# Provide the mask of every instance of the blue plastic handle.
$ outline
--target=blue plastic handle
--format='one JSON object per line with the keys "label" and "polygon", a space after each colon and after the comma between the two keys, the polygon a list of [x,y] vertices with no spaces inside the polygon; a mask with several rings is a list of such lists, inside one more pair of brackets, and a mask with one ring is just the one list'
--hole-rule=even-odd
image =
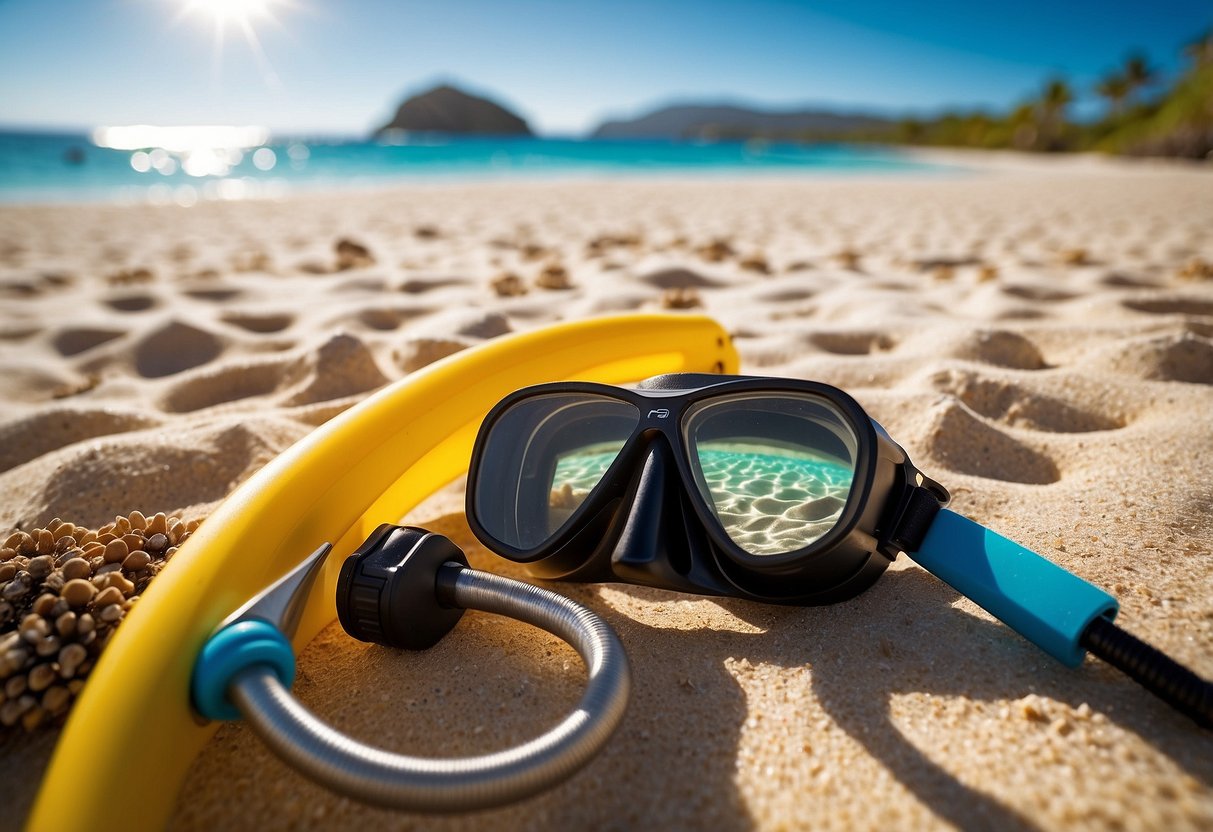
{"label": "blue plastic handle", "polygon": [[1096,617],[1115,618],[1119,605],[1111,595],[1037,554],[954,512],[944,509],[939,512],[918,551],[908,553],[911,558],[1055,658],[1069,666],[1079,666],[1086,655],[1079,641],[1083,632]]}

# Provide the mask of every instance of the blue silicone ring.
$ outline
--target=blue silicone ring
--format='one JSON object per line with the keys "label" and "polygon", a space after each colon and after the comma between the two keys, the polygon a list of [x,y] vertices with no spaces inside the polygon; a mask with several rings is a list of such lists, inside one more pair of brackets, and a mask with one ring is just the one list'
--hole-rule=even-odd
{"label": "blue silicone ring", "polygon": [[1100,616],[1113,620],[1118,610],[1118,603],[1111,595],[1035,553],[960,515],[945,509],[939,512],[918,551],[908,553],[911,558],[1058,660],[1069,666],[1081,665],[1086,651],[1079,645],[1082,634],[1091,621]]}
{"label": "blue silicone ring", "polygon": [[292,645],[277,628],[265,621],[253,619],[233,624],[212,635],[198,655],[191,680],[191,696],[194,707],[202,716],[212,720],[238,720],[242,716],[227,696],[228,686],[238,673],[252,666],[263,665],[274,671],[285,686],[290,688],[295,674],[295,659]]}

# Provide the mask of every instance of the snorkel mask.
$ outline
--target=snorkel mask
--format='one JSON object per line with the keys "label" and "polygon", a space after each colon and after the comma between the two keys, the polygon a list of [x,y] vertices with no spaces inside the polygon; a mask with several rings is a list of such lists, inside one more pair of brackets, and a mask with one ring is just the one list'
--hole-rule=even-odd
{"label": "snorkel mask", "polygon": [[494,552],[524,564],[537,577],[584,581],[621,581],[692,593],[798,605],[826,604],[845,600],[869,588],[901,550],[916,548],[935,514],[950,499],[946,489],[918,473],[901,447],[845,392],[823,384],[796,380],[680,374],[654,377],[633,390],[588,383],[556,383],[527,388],[504,399],[487,416],[472,454],[466,512],[475,535]]}
{"label": "snorkel mask", "polygon": [[916,470],[903,449],[845,392],[825,384],[787,379],[674,373],[653,378],[632,389],[578,382],[537,385],[510,394],[491,410],[479,430],[469,470],[466,509],[470,527],[483,545],[545,579],[630,583],[684,592],[787,604],[828,604],[862,593],[903,552],[1060,661],[1076,667],[1091,650],[1206,727],[1213,725],[1213,695],[1209,683],[1112,624],[1119,607],[1114,597],[1025,548],[947,509],[948,491]]}

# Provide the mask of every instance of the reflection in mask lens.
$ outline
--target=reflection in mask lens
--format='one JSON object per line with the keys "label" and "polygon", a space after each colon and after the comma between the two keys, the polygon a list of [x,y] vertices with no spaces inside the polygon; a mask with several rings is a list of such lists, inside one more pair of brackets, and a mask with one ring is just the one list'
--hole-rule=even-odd
{"label": "reflection in mask lens", "polygon": [[836,525],[845,507],[854,477],[858,441],[845,418],[823,399],[801,394],[740,394],[734,397],[708,402],[691,411],[686,424],[700,488],[730,538],[751,555],[772,555],[797,550],[818,540]]}
{"label": "reflection in mask lens", "polygon": [[558,456],[550,489],[548,523],[549,532],[554,533],[582,503],[601,480],[623,447],[625,437],[614,441],[597,443],[563,453]]}
{"label": "reflection in mask lens", "polygon": [[498,417],[484,443],[476,482],[469,484],[474,493],[473,511],[483,528],[500,541],[518,550],[539,547],[553,536],[598,485],[641,419],[636,408],[628,403],[595,394],[572,393],[537,396],[520,401]]}

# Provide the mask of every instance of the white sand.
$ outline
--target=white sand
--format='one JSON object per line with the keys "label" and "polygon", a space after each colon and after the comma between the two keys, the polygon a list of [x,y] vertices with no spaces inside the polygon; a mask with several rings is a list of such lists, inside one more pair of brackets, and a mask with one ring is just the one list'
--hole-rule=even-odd
{"label": "white sand", "polygon": [[[0,208],[0,530],[61,517],[93,526],[133,509],[202,515],[273,455],[370,391],[456,349],[512,331],[609,311],[658,308],[661,298],[695,300],[733,331],[746,372],[819,379],[851,391],[927,471],[952,489],[955,508],[1117,594],[1123,625],[1208,677],[1213,675],[1213,283],[1192,260],[1213,263],[1213,173],[1193,169],[1010,159],[977,174],[932,179],[569,183],[438,186],[187,208],[75,207]],[[390,826],[440,828],[1041,828],[1208,829],[1213,822],[1213,740],[1104,664],[1065,669],[904,558],[870,591],[843,606],[802,609],[713,601],[636,588],[553,585],[603,613],[619,631],[634,665],[636,695],[622,728],[599,759],[563,787],[508,810],[439,820],[366,809],[302,781],[238,725],[222,729],[193,767],[173,822],[176,829]],[[359,644],[332,625],[302,654],[297,692],[308,706],[356,737],[410,753],[456,754],[496,750],[550,726],[579,696],[582,677],[575,654],[554,639],[474,612],[434,651],[407,655]],[[0,737],[0,804],[26,809],[52,740]],[[483,551],[463,525],[458,484],[414,516],[468,547],[474,565],[519,577],[525,572]],[[335,242],[344,236],[368,247],[376,263],[333,273]],[[501,299],[488,286],[503,270],[518,273],[531,291]],[[542,290],[533,280],[552,262],[564,266],[574,289]]]}

